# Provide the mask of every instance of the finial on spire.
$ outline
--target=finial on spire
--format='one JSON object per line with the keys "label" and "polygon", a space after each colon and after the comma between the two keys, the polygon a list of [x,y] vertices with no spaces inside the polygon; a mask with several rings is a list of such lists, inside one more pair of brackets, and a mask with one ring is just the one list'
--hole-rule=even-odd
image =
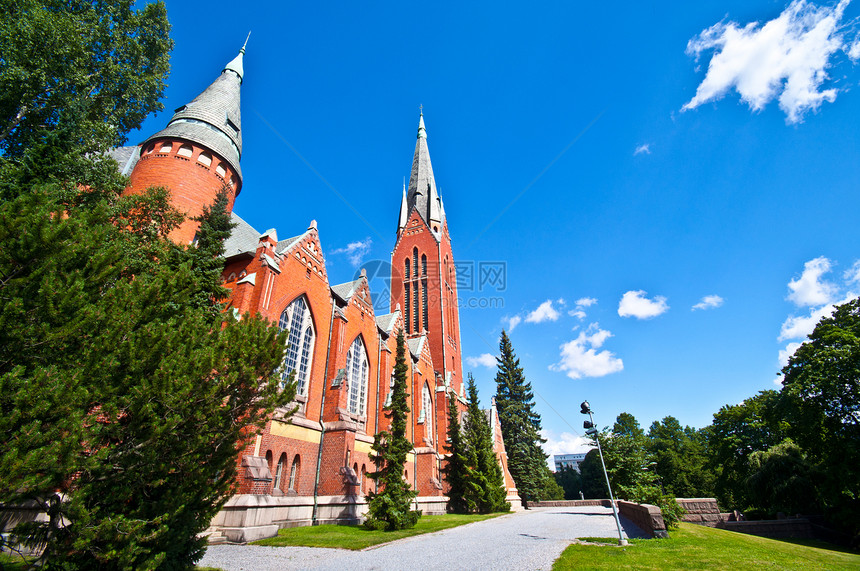
{"label": "finial on spire", "polygon": [[427,138],[425,126],[423,116],[423,105],[419,105],[420,113],[418,133],[417,138]]}
{"label": "finial on spire", "polygon": [[420,115],[423,116],[423,104],[419,104]]}
{"label": "finial on spire", "polygon": [[244,43],[237,56],[225,66],[224,71],[232,71],[237,75],[241,83],[243,80],[244,71],[243,66],[243,58],[248,40],[250,37],[250,31]]}

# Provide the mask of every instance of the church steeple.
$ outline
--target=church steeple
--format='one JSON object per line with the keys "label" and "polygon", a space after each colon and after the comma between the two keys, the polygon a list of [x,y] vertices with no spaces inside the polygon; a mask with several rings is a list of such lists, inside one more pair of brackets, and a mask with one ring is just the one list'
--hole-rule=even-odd
{"label": "church steeple", "polygon": [[434,232],[439,233],[442,220],[441,206],[433,172],[427,142],[427,135],[422,111],[420,116],[416,143],[409,183],[406,195],[406,204],[407,216],[414,207]]}
{"label": "church steeple", "polygon": [[409,208],[408,207],[407,195],[405,179],[404,178],[400,212],[398,224],[398,236],[403,230],[406,226],[408,219]]}
{"label": "church steeple", "polygon": [[142,145],[144,149],[149,141],[166,138],[186,140],[203,146],[216,153],[228,163],[237,177],[237,195],[241,186],[241,177],[240,160],[242,152],[241,117],[240,108],[240,87],[244,77],[243,60],[246,45],[242,46],[237,56],[226,65],[221,73],[209,87],[189,103],[178,108],[165,128],[147,139]]}

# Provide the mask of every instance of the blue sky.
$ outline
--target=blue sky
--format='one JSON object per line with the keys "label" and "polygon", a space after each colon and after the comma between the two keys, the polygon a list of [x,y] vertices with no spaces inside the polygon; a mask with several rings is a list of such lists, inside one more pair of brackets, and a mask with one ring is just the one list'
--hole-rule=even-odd
{"label": "blue sky", "polygon": [[250,30],[243,89],[243,189],[234,210],[260,231],[274,226],[282,238],[303,232],[312,218],[318,222],[332,284],[353,279],[360,265],[388,259],[394,242],[403,177],[409,176],[419,105],[423,104],[434,173],[444,200],[456,257],[464,262],[504,263],[506,283],[501,292],[494,282],[461,293],[461,344],[486,404],[495,389],[487,355],[496,354],[501,327],[507,328],[536,395],[551,454],[582,451],[580,401],[589,399],[600,425],[610,425],[619,412],[632,412],[644,427],[669,414],[694,427],[707,426],[718,409],[775,386],[782,352],[791,351],[832,304],[860,291],[858,266],[860,151],[857,22],[860,4],[765,1],[580,3],[560,2],[533,7],[495,2],[463,5],[398,3],[229,3],[216,0],[207,4],[167,1],[175,46],[164,109],[130,137],[135,143],[164,126],[172,110],[200,93],[236,53]]}

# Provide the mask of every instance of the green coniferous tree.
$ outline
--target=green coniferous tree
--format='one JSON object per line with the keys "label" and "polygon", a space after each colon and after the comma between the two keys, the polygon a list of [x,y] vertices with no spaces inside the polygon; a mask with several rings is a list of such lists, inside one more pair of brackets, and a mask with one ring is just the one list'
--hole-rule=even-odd
{"label": "green coniferous tree", "polygon": [[447,510],[452,513],[469,513],[475,510],[476,506],[467,490],[472,485],[471,470],[467,463],[464,436],[458,413],[456,402],[457,397],[452,392],[449,397],[448,416],[447,443],[446,447],[449,453],[446,463],[442,470],[444,479],[448,485],[448,494]]}
{"label": "green coniferous tree", "polygon": [[521,499],[527,503],[547,499],[563,498],[563,491],[556,483],[546,463],[548,457],[540,446],[545,441],[540,435],[541,422],[539,414],[534,410],[534,397],[530,383],[526,381],[523,370],[506,333],[503,329],[500,340],[500,354],[497,358],[498,368],[496,378],[497,391],[496,404],[508,459],[508,467],[516,485]]}
{"label": "green coniferous tree", "polygon": [[[206,542],[199,537],[231,493],[237,473],[237,446],[275,407],[292,400],[293,386],[279,394],[276,370],[282,361],[285,337],[267,322],[250,316],[238,321],[200,302],[202,292],[212,292],[219,276],[194,270],[195,249],[176,246],[159,233],[151,230],[170,217],[166,193],[154,192],[141,197],[124,197],[113,203],[102,200],[67,211],[55,198],[57,188],[48,186],[23,192],[0,207],[0,293],[7,302],[0,305],[0,450],[0,503],[36,502],[48,513],[48,520],[15,529],[21,540],[46,544],[43,563],[60,568],[144,569],[189,567],[202,556]],[[116,224],[119,213],[130,224]]]}
{"label": "green coniferous tree", "polygon": [[385,415],[391,420],[390,429],[376,434],[372,450],[371,459],[380,469],[368,475],[377,482],[379,491],[367,493],[368,507],[368,516],[365,524],[368,528],[391,531],[413,527],[417,522],[422,512],[411,509],[411,501],[417,494],[403,477],[404,464],[412,445],[406,437],[406,424],[409,411],[407,400],[407,384],[406,343],[402,329],[398,332],[391,405]]}
{"label": "green coniferous tree", "polygon": [[466,440],[467,460],[473,469],[472,478],[474,486],[470,489],[473,501],[479,513],[489,513],[510,510],[510,505],[506,500],[506,491],[501,467],[493,449],[493,445],[491,429],[486,415],[480,407],[476,384],[470,372],[467,378],[468,406],[468,417],[466,423]]}

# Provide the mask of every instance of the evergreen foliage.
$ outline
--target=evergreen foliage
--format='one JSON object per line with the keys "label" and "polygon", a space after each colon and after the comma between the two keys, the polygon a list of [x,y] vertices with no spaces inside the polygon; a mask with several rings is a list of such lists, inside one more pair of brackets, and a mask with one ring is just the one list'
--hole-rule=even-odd
{"label": "evergreen foliage", "polygon": [[449,397],[448,410],[447,449],[449,453],[446,463],[442,469],[443,477],[448,485],[448,494],[447,511],[451,513],[465,514],[473,512],[477,506],[470,500],[476,494],[468,492],[469,486],[473,485],[469,467],[467,463],[464,436],[456,403],[457,397],[452,393]]}
{"label": "evergreen foliage", "polygon": [[467,489],[466,496],[479,513],[489,513],[510,510],[510,505],[506,500],[506,490],[502,470],[493,448],[492,434],[488,419],[480,407],[476,384],[470,372],[467,379],[468,405],[468,415],[465,423],[467,463],[470,467],[471,485]]}
{"label": "evergreen foliage", "polygon": [[564,490],[564,500],[577,500],[581,499],[580,492],[584,493],[582,485],[582,479],[579,472],[573,466],[562,466],[561,469],[554,473],[554,477],[557,483]]}
{"label": "evergreen foliage", "polygon": [[412,448],[412,444],[406,437],[407,416],[409,412],[407,397],[408,367],[406,361],[406,343],[402,329],[398,333],[391,404],[385,415],[391,420],[389,430],[377,432],[372,449],[371,459],[379,468],[368,475],[377,482],[379,491],[367,493],[368,507],[368,515],[364,525],[371,529],[392,531],[413,527],[417,522],[422,512],[411,509],[411,501],[417,494],[403,477],[404,465],[408,453]]}
{"label": "evergreen foliage", "polygon": [[[44,562],[65,568],[140,569],[187,567],[202,556],[206,541],[198,538],[232,492],[237,469],[237,445],[277,406],[291,401],[293,387],[279,394],[275,371],[282,360],[285,337],[260,319],[247,316],[238,322],[200,303],[201,292],[212,292],[221,279],[217,274],[194,271],[194,260],[203,253],[169,243],[163,234],[152,240],[151,230],[169,218],[166,193],[158,192],[66,210],[52,198],[55,187],[34,189],[0,205],[0,292],[6,302],[0,306],[0,429],[4,437],[0,465],[0,503],[35,502],[49,514],[49,520],[21,526],[15,531],[22,541],[45,544]],[[122,212],[129,225],[116,224],[116,214]]]}
{"label": "evergreen foliage", "polygon": [[534,397],[530,383],[526,381],[524,374],[507,335],[503,329],[500,340],[500,354],[497,358],[498,368],[496,378],[497,391],[496,402],[504,442],[508,458],[508,468],[516,484],[520,498],[526,503],[547,499],[562,499],[563,491],[556,483],[546,463],[548,457],[540,446],[545,441],[540,435],[541,422],[539,414],[534,410]]}
{"label": "evergreen foliage", "polygon": [[240,322],[221,312],[221,256],[230,221],[222,198],[203,213],[197,246],[176,246],[166,237],[182,220],[165,189],[152,189],[141,195],[121,196],[127,182],[117,171],[117,163],[103,154],[160,105],[171,45],[164,3],[155,1],[136,10],[131,0],[110,3],[66,0],[24,0],[6,5],[0,28],[0,288],[0,504],[28,503],[46,513],[48,519],[18,526],[7,540],[45,547],[39,565],[64,569],[175,569],[191,567],[203,554],[206,541],[198,537],[234,491],[240,449],[273,409],[292,401],[294,385],[279,391],[277,374],[287,338],[258,317],[244,316]]}

